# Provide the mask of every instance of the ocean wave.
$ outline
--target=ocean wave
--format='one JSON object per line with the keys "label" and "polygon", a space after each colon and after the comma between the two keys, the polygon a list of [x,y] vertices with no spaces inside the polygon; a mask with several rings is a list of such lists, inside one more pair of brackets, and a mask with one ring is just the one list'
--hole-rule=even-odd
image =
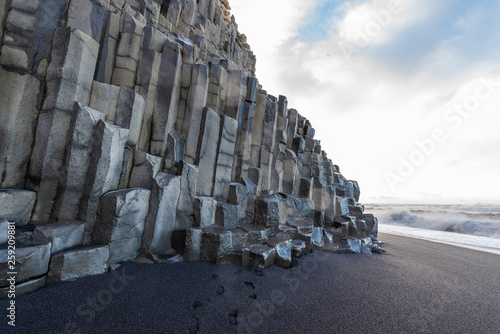
{"label": "ocean wave", "polygon": [[407,210],[396,211],[381,213],[377,215],[381,224],[405,226],[417,228],[459,233],[463,234],[488,237],[498,239],[500,239],[500,221],[484,219],[470,219],[468,214],[461,214],[454,213],[451,215],[441,213],[435,216],[425,216],[413,213]]}

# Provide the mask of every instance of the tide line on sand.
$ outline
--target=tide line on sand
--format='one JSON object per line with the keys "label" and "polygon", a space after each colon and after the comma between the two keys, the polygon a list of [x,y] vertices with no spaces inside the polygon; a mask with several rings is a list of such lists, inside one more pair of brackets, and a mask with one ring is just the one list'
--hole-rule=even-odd
{"label": "tide line on sand", "polygon": [[404,226],[400,226],[381,224],[379,226],[379,232],[389,234],[424,240],[465,248],[500,255],[500,239],[495,239],[486,237],[467,235],[458,233],[423,229]]}

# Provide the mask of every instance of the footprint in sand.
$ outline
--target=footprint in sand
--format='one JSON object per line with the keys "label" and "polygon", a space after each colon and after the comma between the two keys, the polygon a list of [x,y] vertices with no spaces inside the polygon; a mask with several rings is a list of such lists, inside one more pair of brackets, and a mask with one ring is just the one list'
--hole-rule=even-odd
{"label": "footprint in sand", "polygon": [[253,289],[255,289],[255,284],[253,282],[249,281],[244,281],[244,284],[251,287]]}
{"label": "footprint in sand", "polygon": [[234,310],[228,314],[228,318],[229,322],[230,325],[237,326],[238,322],[237,321],[238,314],[238,310],[236,309]]}

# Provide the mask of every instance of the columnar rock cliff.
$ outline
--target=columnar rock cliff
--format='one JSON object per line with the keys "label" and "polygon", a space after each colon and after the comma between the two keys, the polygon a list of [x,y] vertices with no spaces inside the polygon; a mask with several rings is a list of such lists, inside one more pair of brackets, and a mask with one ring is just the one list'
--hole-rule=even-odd
{"label": "columnar rock cliff", "polygon": [[[357,182],[346,179],[322,149],[311,123],[294,109],[289,108],[286,97],[269,95],[259,84],[255,74],[256,59],[229,11],[227,0],[5,0],[0,2],[0,241],[0,286],[2,296],[10,289],[5,276],[8,271],[16,271],[16,294],[32,291],[51,281],[67,280],[105,272],[111,265],[141,256],[156,261],[206,261],[265,267],[274,264],[289,268],[293,259],[315,249],[333,252],[378,252],[376,217],[363,213],[363,206],[358,203],[360,192]],[[16,243],[16,262],[14,270],[9,267],[7,245]]]}

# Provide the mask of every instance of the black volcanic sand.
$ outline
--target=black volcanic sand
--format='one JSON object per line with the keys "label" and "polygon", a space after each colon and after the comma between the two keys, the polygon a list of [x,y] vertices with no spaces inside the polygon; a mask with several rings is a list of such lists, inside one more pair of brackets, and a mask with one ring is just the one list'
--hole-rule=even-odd
{"label": "black volcanic sand", "polygon": [[433,242],[384,234],[379,237],[384,243],[385,255],[328,254],[316,251],[295,261],[293,268],[287,270],[274,266],[265,270],[214,265],[206,263],[153,264],[126,263],[116,270],[103,275],[85,278],[72,282],[51,284],[32,294],[16,298],[17,311],[16,327],[14,331],[7,325],[6,310],[8,300],[0,301],[1,316],[0,333],[238,333],[500,333],[500,256]]}

